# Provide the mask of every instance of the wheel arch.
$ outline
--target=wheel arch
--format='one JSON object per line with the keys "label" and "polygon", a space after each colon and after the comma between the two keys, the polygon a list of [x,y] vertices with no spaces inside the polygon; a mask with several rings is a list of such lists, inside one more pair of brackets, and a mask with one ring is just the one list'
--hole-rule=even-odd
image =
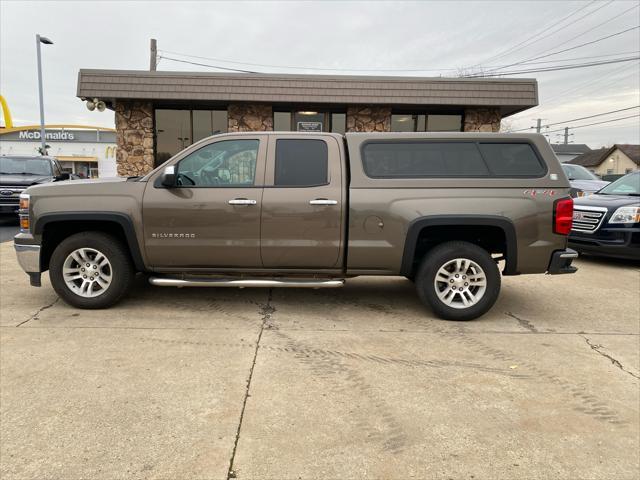
{"label": "wheel arch", "polygon": [[[505,249],[505,262],[504,275],[517,275],[517,239],[515,225],[508,219],[501,216],[473,215],[433,215],[414,219],[408,226],[403,252],[400,274],[404,276],[410,276],[414,273],[416,256],[420,239],[429,233],[429,229],[448,227],[457,228],[466,227],[470,228],[487,227],[498,229],[504,235]],[[455,240],[463,240],[454,237],[445,239],[442,241]]]}
{"label": "wheel arch", "polygon": [[[146,271],[133,222],[129,215],[119,212],[64,212],[62,213],[52,213],[44,214],[37,219],[34,227],[33,234],[42,237],[41,270],[46,270],[48,262],[53,249],[46,245],[46,232],[53,227],[61,228],[68,227],[68,234],[62,234],[63,238],[82,231],[96,230],[110,232],[115,227],[120,234],[119,237],[125,242],[134,265],[137,271]],[[83,228],[79,222],[90,222],[89,225],[99,225],[93,228]]]}

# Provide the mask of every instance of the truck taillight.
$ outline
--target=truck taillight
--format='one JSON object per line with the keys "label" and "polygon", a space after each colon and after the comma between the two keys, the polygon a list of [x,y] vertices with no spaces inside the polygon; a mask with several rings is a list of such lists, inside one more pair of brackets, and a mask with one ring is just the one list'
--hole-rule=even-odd
{"label": "truck taillight", "polygon": [[562,235],[568,235],[570,232],[572,227],[573,213],[573,199],[569,198],[557,200],[554,204],[554,209],[553,232]]}

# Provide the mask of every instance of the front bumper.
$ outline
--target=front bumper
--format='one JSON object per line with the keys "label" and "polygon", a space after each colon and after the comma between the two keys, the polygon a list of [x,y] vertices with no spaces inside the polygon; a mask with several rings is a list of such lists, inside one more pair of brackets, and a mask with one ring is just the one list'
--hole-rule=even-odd
{"label": "front bumper", "polygon": [[575,273],[578,269],[571,265],[572,261],[578,257],[578,252],[568,248],[569,249],[555,251],[552,255],[550,263],[546,273],[553,275]]}
{"label": "front bumper", "polygon": [[41,286],[41,280],[40,257],[41,246],[32,244],[23,244],[14,239],[14,245],[18,262],[21,267],[29,276],[31,286]]}
{"label": "front bumper", "polygon": [[573,232],[569,235],[568,243],[570,247],[582,253],[607,257],[640,260],[640,228],[631,228],[618,227],[614,228],[601,228],[592,234]]}
{"label": "front bumper", "polygon": [[0,203],[0,214],[13,214],[17,215],[19,208],[19,204],[17,203]]}

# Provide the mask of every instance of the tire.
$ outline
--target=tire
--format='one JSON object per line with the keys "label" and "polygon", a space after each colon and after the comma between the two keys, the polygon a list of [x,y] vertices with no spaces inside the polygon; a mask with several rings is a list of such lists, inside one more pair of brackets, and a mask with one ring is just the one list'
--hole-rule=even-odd
{"label": "tire", "polygon": [[471,320],[481,316],[491,309],[498,297],[501,284],[501,277],[496,263],[488,252],[480,247],[471,243],[460,241],[453,241],[441,244],[432,249],[423,259],[416,275],[416,288],[421,301],[432,309],[437,316],[443,319],[461,321]]}
{"label": "tire", "polygon": [[102,232],[89,231],[75,234],[63,240],[54,250],[49,263],[49,274],[52,285],[56,292],[65,302],[74,307],[84,309],[101,309],[113,306],[130,290],[135,277],[135,272],[128,252],[119,240]]}

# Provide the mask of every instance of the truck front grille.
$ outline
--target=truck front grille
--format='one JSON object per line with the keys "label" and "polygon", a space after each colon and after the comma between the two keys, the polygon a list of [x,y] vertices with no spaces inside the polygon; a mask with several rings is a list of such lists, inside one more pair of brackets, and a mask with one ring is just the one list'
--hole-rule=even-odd
{"label": "truck front grille", "polygon": [[18,205],[20,193],[22,193],[26,188],[22,186],[8,186],[0,185],[0,205],[9,206]]}
{"label": "truck front grille", "polygon": [[602,223],[608,210],[603,207],[574,206],[573,221],[572,231],[586,233],[592,233],[598,230]]}

